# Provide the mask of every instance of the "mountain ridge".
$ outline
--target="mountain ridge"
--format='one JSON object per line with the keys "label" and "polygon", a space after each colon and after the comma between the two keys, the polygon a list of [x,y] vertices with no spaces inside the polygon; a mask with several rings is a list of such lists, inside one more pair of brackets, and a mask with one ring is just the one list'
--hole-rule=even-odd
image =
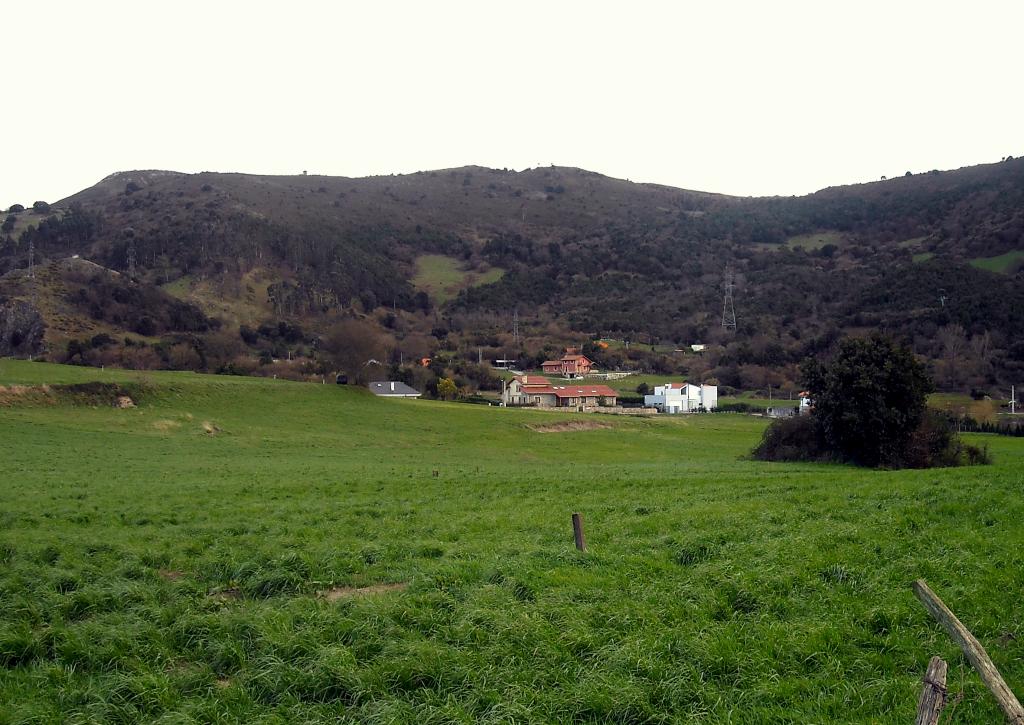
{"label": "mountain ridge", "polygon": [[[362,332],[398,358],[440,356],[453,360],[483,355],[532,359],[557,352],[559,346],[607,336],[674,346],[706,341],[716,352],[697,360],[607,353],[605,367],[633,365],[728,380],[738,387],[780,379],[794,384],[798,359],[841,333],[880,327],[905,337],[949,386],[1001,384],[1018,372],[1017,342],[1019,271],[1024,254],[1024,161],[1009,158],[1003,162],[826,189],[795,197],[739,197],[625,180],[571,167],[540,167],[518,171],[473,166],[362,178],[152,170],[119,171],[44,210],[14,213],[13,232],[0,237],[0,274],[25,269],[30,241],[39,262],[76,254],[131,276],[131,284],[157,286],[202,310],[210,321],[202,331],[195,318],[150,294],[153,324],[113,320],[99,308],[116,304],[93,298],[83,315],[89,285],[66,281],[59,305],[84,333],[98,319],[116,336],[141,326],[157,335],[223,336],[278,322],[303,328],[301,351],[318,370],[333,363],[317,356],[332,329],[358,319]],[[988,334],[994,359],[969,373],[937,341],[937,332],[952,329],[967,343]],[[727,265],[736,271],[739,327],[735,335],[720,328],[721,276]],[[250,336],[229,358],[279,357],[286,346],[265,336]],[[899,296],[883,287],[894,271],[912,294]],[[0,297],[25,299],[24,285],[0,285]],[[50,354],[60,357],[66,339],[52,334],[47,341]],[[947,305],[928,284],[957,288]],[[517,309],[525,335],[511,339],[511,318]],[[174,330],[175,320],[189,320],[192,329]],[[975,271],[974,263],[1002,272]],[[434,259],[427,272],[419,260]]]}

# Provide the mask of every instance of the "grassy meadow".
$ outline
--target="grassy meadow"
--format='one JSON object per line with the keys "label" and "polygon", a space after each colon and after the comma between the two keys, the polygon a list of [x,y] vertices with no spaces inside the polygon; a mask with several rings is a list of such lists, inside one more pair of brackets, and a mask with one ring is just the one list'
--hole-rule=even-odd
{"label": "grassy meadow", "polygon": [[411,282],[415,288],[426,292],[435,305],[439,305],[453,298],[463,289],[475,286],[496,282],[505,274],[503,269],[492,267],[483,272],[478,272],[465,269],[461,261],[449,256],[432,254],[419,256],[416,260],[416,272]]}
{"label": "grassy meadow", "polygon": [[[922,576],[984,643],[1011,686],[1024,695],[1024,501],[1024,439],[983,436],[997,462],[988,467],[924,471],[865,471],[842,466],[760,463],[744,458],[761,434],[764,420],[731,414],[633,419],[418,401],[383,400],[349,387],[179,373],[133,373],[0,360],[0,615],[0,723],[100,722],[641,723],[911,722],[928,657],[938,654],[950,661],[948,722],[1000,722],[998,707],[955,647],[914,598],[908,584]],[[126,409],[22,386],[116,382],[137,396],[138,407]],[[573,549],[570,515],[584,513],[589,552]]]}
{"label": "grassy meadow", "polygon": [[829,244],[832,244],[838,247],[842,247],[845,242],[845,238],[842,233],[833,231],[825,231],[814,233],[806,234],[790,237],[785,244],[792,249],[800,248],[806,251],[816,251]]}
{"label": "grassy meadow", "polygon": [[982,258],[977,258],[970,260],[970,264],[977,268],[998,273],[1009,273],[1020,266],[1024,261],[1024,250],[1015,250],[997,256]]}

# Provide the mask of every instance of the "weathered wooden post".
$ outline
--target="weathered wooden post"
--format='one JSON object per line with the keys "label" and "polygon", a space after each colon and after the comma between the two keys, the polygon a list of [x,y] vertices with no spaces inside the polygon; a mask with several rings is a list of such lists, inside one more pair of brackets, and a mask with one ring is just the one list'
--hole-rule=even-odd
{"label": "weathered wooden post", "polygon": [[939,721],[940,714],[946,702],[946,682],[947,664],[939,656],[931,657],[924,679],[924,684],[920,696],[916,714],[915,725],[936,725]]}
{"label": "weathered wooden post", "polygon": [[996,698],[1008,721],[1014,725],[1024,725],[1024,709],[1011,691],[985,650],[979,642],[923,580],[918,580],[913,583],[912,588],[915,594],[925,607],[944,628],[961,649],[990,691]]}
{"label": "weathered wooden post", "polygon": [[575,511],[572,515],[572,521],[574,533],[575,545],[578,551],[586,551],[585,537],[583,527],[583,519],[581,514]]}

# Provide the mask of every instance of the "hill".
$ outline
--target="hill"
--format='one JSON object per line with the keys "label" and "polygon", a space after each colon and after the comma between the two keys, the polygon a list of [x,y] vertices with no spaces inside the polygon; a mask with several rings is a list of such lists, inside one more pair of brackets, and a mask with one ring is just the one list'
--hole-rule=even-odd
{"label": "hill", "polygon": [[[725,414],[670,419],[602,419],[605,428],[546,433],[567,414],[421,401],[382,400],[350,387],[175,372],[133,372],[0,360],[0,479],[0,719],[12,722],[263,721],[422,722],[909,722],[914,711],[922,674],[931,655],[946,658],[957,715],[966,722],[997,722],[999,709],[950,641],[914,599],[907,584],[923,576],[981,640],[1013,689],[1024,684],[1024,646],[1019,637],[1021,569],[1021,438],[969,436],[992,447],[996,465],[976,468],[870,472],[842,466],[766,464],[744,458],[765,425],[761,419]],[[572,511],[584,512],[588,553],[573,550]],[[112,387],[134,395],[136,408],[116,408],[99,400]]]}
{"label": "hill", "polygon": [[[494,384],[483,371],[469,369],[476,357],[516,357],[527,367],[569,345],[606,336],[635,343],[630,350],[587,348],[603,367],[629,367],[709,378],[735,388],[795,386],[797,361],[842,334],[878,327],[907,338],[932,364],[941,385],[953,389],[998,389],[1024,374],[1024,345],[1019,338],[1024,227],[1024,159],[1008,159],[1000,163],[832,188],[803,197],[739,198],[614,179],[584,170],[554,167],[514,171],[473,167],[362,179],[152,171],[118,173],[46,210],[17,212],[0,247],[0,297],[28,300],[23,278],[31,243],[37,267],[75,254],[198,308],[208,329],[174,322],[135,342],[157,346],[158,365],[248,371],[284,358],[294,363],[274,374],[317,374],[353,366],[343,353],[357,336],[362,357],[395,362],[430,357],[468,388]],[[41,352],[60,360],[76,328],[88,333],[107,325],[119,342],[110,364],[119,364],[120,338],[138,333],[136,321],[89,314],[51,285],[36,293],[48,328]],[[722,273],[728,265],[735,271],[738,330],[729,334],[720,328]],[[697,341],[710,346],[699,359],[670,352]],[[162,349],[187,344],[175,364]],[[146,317],[169,320],[165,310],[155,309]],[[520,337],[512,337],[512,316],[519,317]],[[158,295],[142,295],[159,308]]]}

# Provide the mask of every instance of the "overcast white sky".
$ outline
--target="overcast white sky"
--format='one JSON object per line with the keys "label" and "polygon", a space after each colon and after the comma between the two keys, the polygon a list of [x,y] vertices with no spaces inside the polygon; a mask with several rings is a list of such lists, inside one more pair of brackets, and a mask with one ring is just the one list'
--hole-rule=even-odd
{"label": "overcast white sky", "polygon": [[938,168],[944,169],[1024,155],[1024,55],[1024,2],[1001,2],[821,2],[449,2],[170,2],[4,1],[0,53],[4,87],[0,206],[66,197],[117,170],[149,168],[363,176],[475,164],[519,169],[550,164],[577,166],[632,180],[743,195],[798,194],[833,185]]}

